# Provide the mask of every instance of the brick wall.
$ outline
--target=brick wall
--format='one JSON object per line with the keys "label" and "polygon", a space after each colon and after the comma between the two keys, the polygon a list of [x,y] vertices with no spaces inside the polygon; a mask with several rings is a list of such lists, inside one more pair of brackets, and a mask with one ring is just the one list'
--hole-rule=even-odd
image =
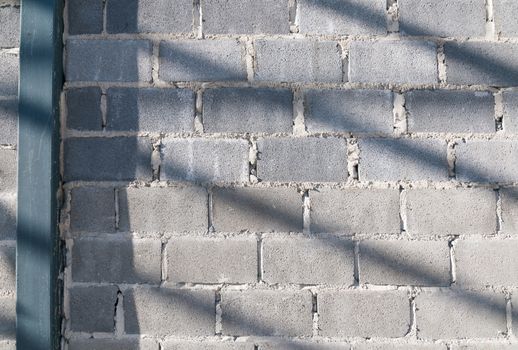
{"label": "brick wall", "polygon": [[518,290],[518,187],[518,91],[518,3],[513,0],[130,0],[67,0],[65,12],[66,72],[63,112],[63,172],[66,203],[62,211],[62,233],[67,249],[63,348],[72,350],[101,349],[192,350],[426,349],[433,350],[513,349],[518,347],[516,301]]}
{"label": "brick wall", "polygon": [[19,29],[19,2],[14,0],[0,0],[0,350],[13,350],[15,346],[15,271],[16,221],[17,145],[17,133],[18,103],[17,99],[18,77]]}

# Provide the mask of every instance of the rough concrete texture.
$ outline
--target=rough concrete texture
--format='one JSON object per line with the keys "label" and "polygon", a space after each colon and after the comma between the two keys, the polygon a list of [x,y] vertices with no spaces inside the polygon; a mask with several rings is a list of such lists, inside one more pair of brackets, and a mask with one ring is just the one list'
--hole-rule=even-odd
{"label": "rough concrete texture", "polygon": [[257,173],[259,179],[266,181],[271,181],[286,182],[290,181],[301,182],[336,182],[345,181],[348,175],[347,170],[347,145],[345,139],[333,138],[318,138],[311,137],[307,138],[278,138],[260,139],[257,143],[258,152]]}
{"label": "rough concrete texture", "polygon": [[436,339],[442,339],[495,338],[507,331],[504,294],[493,292],[479,292],[464,290],[449,290],[447,291],[424,291],[416,298],[418,338],[431,340]]}
{"label": "rough concrete texture", "polygon": [[495,122],[494,99],[491,93],[487,92],[474,92],[439,90],[417,90],[405,93],[405,98],[408,121],[408,130],[411,132],[434,132],[457,133],[495,133]]}
{"label": "rough concrete texture", "polygon": [[[255,41],[256,58],[256,68],[254,80],[259,81],[288,82],[342,82],[342,65],[340,57],[341,50],[337,42],[327,41],[317,41],[305,40],[259,40]],[[300,65],[306,69],[299,69]]]}
{"label": "rough concrete texture", "polygon": [[393,93],[388,90],[310,90],[305,92],[305,121],[308,132],[341,132],[384,133],[389,134],[393,132]]}
{"label": "rough concrete texture", "polygon": [[497,33],[498,33],[504,37],[514,37],[518,36],[518,26],[515,15],[518,13],[518,3],[513,0],[499,0],[493,2],[494,9],[494,13],[496,29]]}
{"label": "rough concrete texture", "polygon": [[366,41],[353,41],[350,46],[349,53],[349,81],[360,83],[390,83],[403,84],[407,83],[420,84],[433,84],[438,82],[435,43],[428,41],[378,41],[374,42]]}
{"label": "rough concrete texture", "polygon": [[396,234],[400,232],[399,204],[399,191],[391,189],[348,189],[344,190],[328,189],[319,189],[310,192],[311,204],[311,232],[317,233],[366,234],[377,234],[381,233],[390,234]]}
{"label": "rough concrete texture", "polygon": [[504,132],[509,133],[518,133],[518,91],[505,91],[502,93],[503,105],[503,126]]}
{"label": "rough concrete texture", "polygon": [[188,282],[195,283],[252,283],[258,280],[257,265],[257,252],[258,242],[254,236],[246,238],[232,238],[222,239],[200,238],[176,238],[169,241],[166,249],[167,261],[167,282],[182,283]]}
{"label": "rough concrete texture", "polygon": [[392,344],[388,343],[382,344],[376,344],[374,343],[370,344],[357,344],[354,346],[354,350],[415,350],[413,349],[420,350],[447,350],[446,344],[428,344],[424,343],[404,344]]}
{"label": "rough concrete texture", "polygon": [[402,337],[409,331],[410,323],[410,303],[406,291],[320,291],[318,295],[319,304],[318,309],[321,335],[328,337],[386,337],[391,338]]}
{"label": "rough concrete texture", "polygon": [[518,234],[518,189],[514,188],[504,188],[500,190],[501,206],[502,215],[501,213],[501,228],[504,233],[509,234]]}
{"label": "rough concrete texture", "polygon": [[14,339],[16,331],[16,299],[12,296],[7,297],[0,297],[0,313],[1,317],[0,328],[0,338],[7,339]]}
{"label": "rough concrete texture", "polygon": [[482,343],[478,344],[476,344],[458,345],[451,348],[454,350],[512,350],[516,348],[516,345],[512,344],[500,343]]}
{"label": "rough concrete texture", "polygon": [[233,133],[266,133],[291,132],[293,121],[293,95],[289,89],[282,89],[231,88],[223,88],[219,89],[210,89],[203,92],[203,113],[204,131],[210,133],[222,133],[226,132]]}
{"label": "rough concrete texture", "polygon": [[159,350],[158,343],[152,340],[148,339],[119,339],[121,338],[113,339],[98,339],[88,338],[86,339],[73,339],[69,342],[68,349],[71,350]]}
{"label": "rough concrete texture", "polygon": [[17,151],[12,149],[0,149],[0,191],[3,192],[9,192],[14,193],[17,189]]}
{"label": "rough concrete texture", "polygon": [[239,81],[246,80],[247,75],[245,61],[243,56],[244,52],[244,46],[236,40],[213,40],[199,41],[194,40],[190,41],[161,41],[159,50],[160,54],[159,61],[160,67],[159,76],[161,80],[168,81]]}
{"label": "rough concrete texture", "polygon": [[403,195],[406,203],[407,230],[410,235],[415,236],[449,235],[494,234],[497,228],[496,205],[496,193],[490,189],[446,189],[442,190],[420,189],[404,191]]}
{"label": "rough concrete texture", "polygon": [[0,51],[0,95],[9,96],[17,96],[18,82],[19,58],[17,55],[10,53],[5,53]]}
{"label": "rough concrete texture", "polygon": [[115,188],[81,187],[72,189],[70,195],[71,199],[70,220],[70,228],[72,231],[87,232],[114,232],[116,224],[115,195]]}
{"label": "rough concrete texture", "polygon": [[293,336],[297,335],[308,336],[312,335],[312,296],[310,291],[305,290],[293,292],[287,291],[263,290],[246,290],[242,291],[222,291],[221,296],[222,322],[222,334],[235,336],[246,335],[281,336]]}
{"label": "rough concrete texture", "polygon": [[124,292],[124,317],[126,334],[170,335],[193,336],[208,336],[214,334],[215,320],[215,293],[211,290],[174,289],[153,287],[137,287]]}
{"label": "rough concrete texture", "polygon": [[360,155],[359,168],[359,179],[371,181],[420,180],[444,181],[448,179],[447,148],[447,143],[443,140],[429,139],[398,139],[366,138],[359,140]]}
{"label": "rough concrete texture", "polygon": [[[71,35],[88,34],[100,34],[103,29],[103,6],[104,4],[102,0],[69,0],[67,8],[68,10],[68,31]],[[108,3],[114,2],[112,0]]]}
{"label": "rough concrete texture", "polygon": [[205,189],[198,187],[174,188],[129,188],[120,190],[119,195],[119,204],[118,204],[120,219],[119,228],[123,231],[166,232],[183,232],[188,231],[202,233],[206,232],[208,228],[208,195]]}
{"label": "rough concrete texture", "polygon": [[5,294],[14,294],[16,286],[15,265],[16,263],[15,258],[16,249],[14,245],[10,246],[0,246],[0,293]]}
{"label": "rough concrete texture", "polygon": [[447,241],[410,241],[396,240],[390,241],[369,240],[360,242],[359,275],[361,284],[387,285],[408,285],[431,286],[449,286],[451,281],[450,272],[450,253]]}
{"label": "rough concrete texture", "polygon": [[0,145],[16,145],[17,143],[18,112],[18,100],[14,98],[4,100],[0,100]]}
{"label": "rough concrete texture", "polygon": [[11,193],[12,194],[0,194],[0,239],[5,240],[11,240],[16,238],[16,210],[17,204],[16,199],[16,195]]}
{"label": "rough concrete texture", "polygon": [[264,0],[260,1],[254,0],[205,0],[203,5],[204,21],[204,32],[211,34],[289,34],[289,15],[288,0]]}
{"label": "rough concrete texture", "polygon": [[2,23],[2,27],[0,29],[0,48],[16,47],[19,46],[20,16],[20,8],[13,6],[4,6],[0,8],[0,23]]}
{"label": "rough concrete texture", "polygon": [[373,34],[384,35],[387,31],[385,14],[386,0],[377,0],[373,1],[365,0],[301,0],[299,3],[299,22],[300,32],[306,34],[349,34],[353,35],[364,34]]}
{"label": "rough concrete texture", "polygon": [[161,347],[165,350],[254,350],[254,344],[250,343],[231,341],[219,342],[213,341],[209,341],[199,342],[189,341],[170,340],[165,342]]}
{"label": "rough concrete texture", "polygon": [[213,225],[216,231],[223,232],[238,232],[242,231],[259,232],[301,232],[303,228],[303,206],[302,196],[293,188],[214,188],[212,198],[213,206]]}
{"label": "rough concrete texture", "polygon": [[351,350],[351,345],[343,343],[331,343],[315,342],[296,340],[291,341],[282,341],[267,343],[260,343],[258,349],[261,350],[319,350]]}
{"label": "rough concrete texture", "polygon": [[91,333],[96,332],[112,332],[114,329],[114,312],[117,299],[118,289],[116,286],[89,286],[85,287],[73,287],[69,289],[69,303],[68,307],[70,313],[71,329],[75,331]]}
{"label": "rough concrete texture", "polygon": [[319,284],[340,285],[352,285],[354,281],[354,243],[347,239],[338,239],[330,237],[320,239],[312,238],[297,238],[293,237],[283,238],[269,237],[262,240],[263,252],[262,256],[263,268],[262,274],[265,282],[272,284],[302,284],[315,285]]}
{"label": "rough concrete texture", "polygon": [[123,131],[174,132],[186,132],[193,131],[194,127],[194,120],[195,96],[193,91],[188,89],[160,89],[152,88],[140,89],[112,88],[107,90],[107,103],[106,130]]}
{"label": "rough concrete texture", "polygon": [[399,12],[399,28],[401,33],[405,35],[415,35],[445,37],[484,37],[485,33],[486,11],[485,3],[483,1],[469,0],[459,0],[455,1],[443,0],[398,0]]}
{"label": "rough concrete texture", "polygon": [[487,286],[491,286],[518,287],[518,276],[516,272],[518,268],[518,261],[515,254],[518,250],[518,241],[514,240],[493,241],[489,240],[468,241],[460,240],[455,245],[456,284],[464,288],[483,288]]}
{"label": "rough concrete texture", "polygon": [[87,130],[98,131],[102,130],[103,124],[101,106],[101,98],[102,92],[100,88],[96,87],[89,87],[87,88],[71,89],[66,92],[67,108],[67,128],[77,130]]}

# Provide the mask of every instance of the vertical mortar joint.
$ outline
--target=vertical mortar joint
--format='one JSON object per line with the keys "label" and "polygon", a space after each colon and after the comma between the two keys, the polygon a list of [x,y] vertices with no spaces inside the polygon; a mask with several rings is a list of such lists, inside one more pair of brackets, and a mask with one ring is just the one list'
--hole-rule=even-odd
{"label": "vertical mortar joint", "polygon": [[395,33],[399,33],[399,7],[398,0],[387,0],[386,3],[386,17],[387,33],[391,34]]}

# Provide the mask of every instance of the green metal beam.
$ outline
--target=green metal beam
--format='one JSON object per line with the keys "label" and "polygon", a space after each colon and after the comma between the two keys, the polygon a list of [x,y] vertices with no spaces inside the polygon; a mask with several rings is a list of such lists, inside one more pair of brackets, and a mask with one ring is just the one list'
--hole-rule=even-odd
{"label": "green metal beam", "polygon": [[60,294],[61,288],[58,276],[60,268],[60,255],[58,229],[59,151],[59,102],[63,79],[62,68],[62,0],[21,0],[21,25],[19,103],[17,243],[16,265],[17,285],[17,302],[16,306],[17,326],[17,350],[49,350],[59,349],[60,324]]}

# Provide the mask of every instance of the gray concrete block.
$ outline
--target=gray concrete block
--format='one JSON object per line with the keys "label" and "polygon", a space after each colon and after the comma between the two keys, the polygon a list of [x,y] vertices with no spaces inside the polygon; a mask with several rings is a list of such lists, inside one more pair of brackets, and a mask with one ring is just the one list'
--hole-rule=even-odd
{"label": "gray concrete block", "polygon": [[493,7],[495,22],[496,30],[501,36],[506,37],[514,37],[518,36],[518,25],[516,21],[516,15],[518,12],[518,3],[513,0],[498,0],[493,3]]}
{"label": "gray concrete block", "polygon": [[292,132],[293,119],[293,98],[292,93],[289,89],[234,88],[222,88],[218,89],[210,89],[203,92],[203,119],[204,131],[209,133],[218,132],[261,133]]}
{"label": "gray concrete block", "polygon": [[458,0],[453,2],[446,0],[430,0],[426,1],[418,0],[403,0],[398,2],[399,12],[399,28],[401,33],[405,35],[417,35],[447,37],[485,37],[486,10],[485,2],[476,0]]}
{"label": "gray concrete block", "polygon": [[472,343],[464,345],[458,345],[454,347],[452,347],[452,350],[512,350],[516,348],[517,347],[513,344],[499,343],[490,343],[481,342],[477,343]]}
{"label": "gray concrete block", "polygon": [[148,33],[153,32],[176,33],[190,33],[193,29],[193,2],[188,0],[108,0],[106,10],[106,24],[108,33]]}
{"label": "gray concrete block", "polygon": [[356,344],[353,350],[448,350],[447,346],[444,344],[427,344],[423,343],[403,344],[378,343],[377,343],[372,342],[374,343],[370,344]]}
{"label": "gray concrete block", "polygon": [[283,238],[270,237],[263,239],[263,278],[267,283],[274,284],[278,283],[283,284],[307,284],[352,285],[354,281],[354,244],[351,240],[328,237],[323,237],[318,239],[287,237]]}
{"label": "gray concrete block", "polygon": [[205,233],[208,228],[208,195],[206,189],[199,187],[175,188],[146,188],[129,188],[120,190],[119,195],[120,230],[125,231],[152,232],[189,232]]}
{"label": "gray concrete block", "polygon": [[302,232],[303,224],[302,196],[293,188],[215,188],[213,191],[213,224],[216,231],[223,232],[238,232],[242,231],[259,232]]}
{"label": "gray concrete block", "polygon": [[12,340],[7,340],[0,343],[0,350],[16,350],[16,343],[14,339]]}
{"label": "gray concrete block", "polygon": [[95,137],[90,138],[70,138],[65,140],[65,177],[65,181],[83,180],[88,181],[115,180],[121,181],[142,180],[149,180],[152,178],[151,155],[153,150],[150,140],[146,138],[134,137],[115,137],[111,138]]}
{"label": "gray concrete block", "polygon": [[88,338],[84,339],[70,339],[68,347],[69,350],[158,350],[158,344],[154,340],[137,338],[127,339],[101,339]]}
{"label": "gray concrete block", "polygon": [[509,133],[518,133],[518,91],[505,91],[502,93],[503,99],[503,128],[504,132]]}
{"label": "gray concrete block", "polygon": [[11,98],[13,99],[0,100],[0,144],[11,145],[16,145],[18,136],[18,100],[15,98]]}
{"label": "gray concrete block", "polygon": [[288,0],[205,0],[203,4],[203,14],[204,18],[203,29],[204,33],[211,34],[289,34],[289,13]]}
{"label": "gray concrete block", "polygon": [[72,251],[72,277],[74,281],[79,282],[140,283],[159,284],[161,280],[161,244],[160,240],[140,239],[129,240],[131,239],[110,238],[104,237],[99,239],[75,239]]}
{"label": "gray concrete block", "polygon": [[167,259],[167,281],[179,283],[189,282],[194,283],[252,283],[257,281],[257,247],[258,243],[255,237],[242,238],[236,237],[227,239],[193,238],[174,238],[169,241],[166,249]]}
{"label": "gray concrete block", "polygon": [[456,175],[458,180],[463,181],[490,182],[513,182],[518,181],[518,162],[514,161],[518,158],[518,142],[510,140],[511,141],[467,141],[456,146]]}
{"label": "gray concrete block", "polygon": [[0,8],[0,23],[2,23],[0,30],[0,47],[4,48],[17,47],[19,46],[20,26],[20,8],[13,6],[4,6]]}
{"label": "gray concrete block", "polygon": [[353,41],[350,46],[349,53],[349,81],[360,83],[414,84],[434,84],[438,82],[437,67],[437,56],[435,43],[428,41]]}
{"label": "gray concrete block", "polygon": [[246,343],[246,342],[229,341],[227,340],[218,342],[216,341],[192,341],[170,340],[166,340],[163,345],[163,350],[254,350],[254,343],[250,342]]}
{"label": "gray concrete block", "polygon": [[16,254],[16,249],[15,245],[11,246],[0,246],[0,292],[5,293],[14,294],[16,287],[16,275],[15,271],[16,259],[15,252]]}
{"label": "gray concrete block", "polygon": [[0,149],[0,192],[9,192],[13,193],[16,192],[17,186],[17,150],[9,149]]}
{"label": "gray concrete block", "polygon": [[351,350],[351,345],[345,343],[325,342],[315,342],[299,340],[291,340],[293,341],[285,340],[280,340],[267,343],[259,343],[259,350]]}
{"label": "gray concrete block", "polygon": [[193,138],[187,139],[167,138],[162,141],[162,163],[160,175],[161,180],[200,182],[248,182],[249,176],[249,146],[248,141],[241,139],[209,139]]}
{"label": "gray concrete block", "polygon": [[292,82],[342,82],[342,75],[341,51],[337,42],[330,41],[302,40],[289,40],[261,39],[255,41],[256,62],[255,77],[255,81]]}
{"label": "gray concrete block", "polygon": [[92,40],[68,39],[66,46],[66,51],[67,55],[65,68],[67,81],[96,81],[103,82],[107,81],[118,82],[151,81],[151,56],[152,46],[150,41],[144,40]]}
{"label": "gray concrete block", "polygon": [[417,189],[413,190],[406,190],[403,195],[407,198],[405,207],[407,219],[407,230],[410,235],[415,236],[449,235],[490,234],[496,233],[496,193],[489,189],[446,189],[442,190],[430,189]]}
{"label": "gray concrete block", "polygon": [[[503,294],[491,292],[479,292],[462,290],[423,292],[416,297],[418,339],[454,339],[477,338],[494,338],[506,332],[505,298]],[[438,320],[447,320],[447,322],[438,322]]]}
{"label": "gray concrete block", "polygon": [[17,207],[16,194],[4,194],[0,196],[0,239],[5,240],[16,239],[16,213]]}
{"label": "gray concrete block", "polygon": [[318,293],[318,306],[320,335],[327,337],[386,337],[391,338],[402,337],[409,331],[410,323],[410,303],[406,291],[322,291]]}
{"label": "gray concrete block", "polygon": [[66,91],[67,116],[66,121],[67,128],[76,130],[87,131],[101,131],[103,126],[103,120],[101,109],[101,89],[97,87],[86,87],[88,88],[70,89]]}
{"label": "gray concrete block", "polygon": [[300,32],[304,34],[337,34],[342,35],[346,34],[355,35],[384,35],[386,32],[386,0],[380,0],[370,1],[368,0],[303,0],[298,3],[298,19]]}
{"label": "gray concrete block", "polygon": [[215,40],[162,41],[159,48],[160,56],[160,65],[159,76],[162,81],[245,81],[247,78],[246,66],[244,56],[244,46],[236,40],[230,39]]}
{"label": "gray concrete block", "polygon": [[69,292],[70,328],[73,331],[93,333],[94,332],[114,332],[114,325],[115,305],[117,301],[118,288],[115,286],[89,286],[87,287],[69,287]]}
{"label": "gray concrete block", "polygon": [[18,93],[18,83],[19,61],[19,57],[16,55],[8,53],[0,52],[0,96],[16,96]]}
{"label": "gray concrete block", "polygon": [[259,155],[257,165],[257,172],[259,179],[266,181],[278,181],[283,182],[292,181],[307,182],[311,181],[330,182],[337,182],[346,181],[348,176],[347,167],[347,144],[345,139],[333,138],[332,137],[326,138],[305,137],[303,138],[278,138],[260,139],[257,143]]}
{"label": "gray concrete block", "polygon": [[365,138],[367,139],[360,139],[358,144],[360,150],[359,173],[360,180],[376,181],[415,180],[429,180],[444,181],[448,180],[447,146],[446,142],[442,140],[400,138],[402,139]]}
{"label": "gray concrete block", "polygon": [[71,190],[70,227],[71,231],[88,232],[102,232],[109,233],[115,231],[115,188],[80,187]]}
{"label": "gray concrete block", "polygon": [[518,269],[518,261],[516,258],[516,252],[518,252],[518,241],[514,240],[495,241],[493,240],[484,240],[470,241],[461,240],[456,242],[455,249],[456,279],[456,284],[464,288],[483,288],[486,286],[499,286],[514,287],[518,286],[518,276],[516,272]]}
{"label": "gray concrete block", "polygon": [[16,334],[16,298],[12,296],[7,297],[1,297],[0,300],[0,337],[4,339],[14,339]]}
{"label": "gray concrete block", "polygon": [[518,188],[515,187],[511,188],[500,188],[501,208],[501,230],[506,234],[518,234]]}
{"label": "gray concrete block", "polygon": [[310,192],[311,204],[311,231],[314,233],[319,233],[366,234],[399,234],[401,229],[400,227],[399,206],[399,191],[392,189],[356,189],[338,190],[319,189]]}
{"label": "gray concrete block", "polygon": [[69,0],[67,5],[68,9],[68,33],[72,35],[81,34],[100,34],[103,29],[103,12],[104,2],[101,0]]}
{"label": "gray concrete block", "polygon": [[[518,293],[514,292],[513,293],[511,299],[512,311],[511,318],[514,320],[518,319]],[[513,334],[518,334],[518,324],[517,322],[513,322],[513,325],[512,330]]]}
{"label": "gray concrete block", "polygon": [[492,133],[496,132],[495,125],[494,96],[489,92],[478,92],[447,90],[415,90],[405,94],[405,98],[408,122],[408,130],[411,132],[435,132],[458,133]]}
{"label": "gray concrete block", "polygon": [[494,86],[513,86],[518,85],[518,44],[512,43],[470,42],[457,43],[459,42],[447,42],[444,46],[447,82],[451,84],[478,84]]}
{"label": "gray concrete block", "polygon": [[168,335],[195,336],[207,336],[214,335],[215,329],[215,292],[211,290],[198,290],[139,287],[127,290],[124,294],[125,328],[127,334],[155,335],[160,336]]}
{"label": "gray concrete block", "polygon": [[305,121],[306,127],[309,132],[359,132],[388,133],[392,134],[393,130],[393,93],[389,90],[310,90],[305,92]]}
{"label": "gray concrete block", "polygon": [[289,291],[269,290],[258,290],[228,291],[224,290],[221,294],[222,324],[222,334],[236,336],[244,335],[267,336],[312,336],[312,297],[311,292],[306,290],[293,292]]}
{"label": "gray concrete block", "polygon": [[451,281],[450,274],[450,257],[448,241],[411,241],[393,240],[389,241],[371,240],[360,242],[360,258],[359,262],[360,270],[360,283],[364,284],[385,285],[408,285],[431,286],[449,286]]}
{"label": "gray concrete block", "polygon": [[146,88],[141,89],[127,88],[111,88],[107,90],[107,122],[106,129],[117,131],[170,132],[187,132],[194,131],[195,99],[194,91],[187,89],[168,89]]}

